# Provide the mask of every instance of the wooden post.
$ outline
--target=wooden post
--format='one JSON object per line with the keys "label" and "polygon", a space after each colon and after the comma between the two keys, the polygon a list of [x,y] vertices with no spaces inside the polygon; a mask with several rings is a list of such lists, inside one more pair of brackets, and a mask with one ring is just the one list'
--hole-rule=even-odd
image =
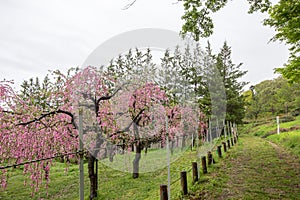
{"label": "wooden post", "polygon": [[228,146],[228,148],[229,150],[231,145],[230,144],[230,140],[228,138],[227,142]]}
{"label": "wooden post", "polygon": [[221,145],[220,145],[216,147],[218,148],[217,149],[219,158],[223,158],[222,157]]}
{"label": "wooden post", "polygon": [[213,157],[211,152],[210,151],[207,153],[208,159],[208,165],[210,165],[214,163]]}
{"label": "wooden post", "polygon": [[181,174],[181,184],[183,195],[187,195],[188,194],[187,179],[187,175],[186,171],[182,171]]}
{"label": "wooden post", "polygon": [[232,137],[231,140],[231,145],[234,146],[234,142]]}
{"label": "wooden post", "polygon": [[234,142],[236,145],[237,142],[236,135],[234,138]]}
{"label": "wooden post", "polygon": [[202,166],[203,174],[206,174],[207,172],[206,158],[205,156],[202,156],[201,161],[202,159]]}
{"label": "wooden post", "polygon": [[160,200],[168,200],[168,198],[167,185],[160,185]]}
{"label": "wooden post", "polygon": [[197,182],[199,180],[198,177],[198,173],[197,162],[192,162],[192,166],[193,180],[193,184]]}
{"label": "wooden post", "polygon": [[226,143],[227,142],[222,142],[223,146],[224,152],[227,152]]}

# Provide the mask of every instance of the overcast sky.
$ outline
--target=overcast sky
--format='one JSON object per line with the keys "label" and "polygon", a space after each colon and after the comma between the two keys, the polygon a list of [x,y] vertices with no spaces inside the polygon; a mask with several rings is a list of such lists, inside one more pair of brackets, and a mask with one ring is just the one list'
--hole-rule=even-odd
{"label": "overcast sky", "polygon": [[[176,4],[176,0],[139,0],[128,10],[121,9],[131,1],[123,0],[89,0],[85,1],[79,0],[10,0],[0,2],[0,79],[15,80],[17,86],[24,80],[38,76],[42,77],[51,69],[59,69],[64,70],[72,67],[81,66],[90,53],[103,42],[114,36],[127,31],[142,28],[162,28],[179,32],[182,25],[181,17],[183,10],[180,4]],[[261,22],[267,15],[258,14],[247,15],[248,5],[246,0],[235,0],[231,2],[222,10],[214,15],[215,32],[209,39],[215,52],[219,51],[225,40],[232,49],[232,55],[234,63],[243,63],[243,69],[249,71],[243,79],[254,84],[266,79],[274,79],[273,68],[282,66],[288,60],[288,50],[284,44],[268,42],[275,33],[271,28],[263,26]],[[207,39],[203,39],[201,42],[205,47]]]}

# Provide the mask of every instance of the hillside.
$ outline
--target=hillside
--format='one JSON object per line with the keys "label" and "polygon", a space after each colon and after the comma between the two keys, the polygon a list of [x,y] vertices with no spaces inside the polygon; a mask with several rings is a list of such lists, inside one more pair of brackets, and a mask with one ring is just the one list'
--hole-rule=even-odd
{"label": "hillside", "polygon": [[287,132],[283,132],[279,135],[276,134],[276,125],[272,122],[258,126],[254,126],[250,124],[241,128],[241,134],[238,145],[228,153],[226,158],[219,163],[216,169],[201,182],[190,196],[190,199],[300,199],[300,150],[300,130],[292,127],[299,127],[300,123],[300,116],[294,121],[281,124],[282,130],[287,130]]}

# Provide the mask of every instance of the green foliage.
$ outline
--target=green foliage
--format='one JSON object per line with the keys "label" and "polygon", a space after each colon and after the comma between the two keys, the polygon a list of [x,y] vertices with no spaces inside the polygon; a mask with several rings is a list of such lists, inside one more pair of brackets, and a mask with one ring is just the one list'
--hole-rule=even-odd
{"label": "green foliage", "polygon": [[287,114],[296,110],[300,108],[300,83],[289,84],[287,80],[281,77],[277,78],[272,80],[266,80],[254,86],[251,86],[249,90],[244,93],[244,95],[246,98],[246,102],[247,104],[245,108],[246,110],[246,117],[249,119],[256,119],[256,120],[260,117],[266,117],[273,116],[281,114]]}
{"label": "green foliage", "polygon": [[231,49],[225,42],[221,50],[217,55],[213,55],[209,42],[205,53],[197,42],[194,46],[187,45],[184,50],[177,48],[172,52],[166,51],[161,65],[163,69],[161,70],[160,74],[163,80],[159,80],[159,85],[169,88],[171,83],[171,89],[167,93],[170,98],[175,102],[178,102],[180,96],[188,96],[196,99],[202,112],[207,116],[220,116],[226,112],[226,120],[238,123],[241,123],[244,116],[244,96],[240,93],[246,82],[238,80],[245,75],[246,71],[242,71],[240,68],[242,64],[233,64],[231,58]]}
{"label": "green foliage", "polygon": [[[183,2],[184,9],[184,13],[182,17],[184,22],[181,33],[184,35],[191,33],[194,39],[197,41],[202,37],[209,37],[213,32],[214,25],[211,16],[214,13],[218,11],[222,8],[225,7],[229,0],[206,0],[202,1],[196,0],[177,0]],[[249,11],[247,12],[252,13],[258,11],[264,12],[268,10],[271,4],[269,0],[247,0],[250,5]]]}
{"label": "green foliage", "polygon": [[[275,71],[281,74],[286,78],[292,83],[296,82],[300,82],[300,58],[299,56],[291,55],[289,60],[287,64],[285,64],[285,67],[281,68],[276,68]],[[299,49],[298,50],[299,52]]]}
{"label": "green foliage", "polygon": [[[257,11],[269,13],[269,18],[264,21],[264,24],[274,28],[277,32],[273,39],[273,41],[277,40],[285,42],[290,46],[290,56],[288,61],[284,67],[276,68],[275,71],[281,74],[291,82],[300,82],[300,59],[299,55],[300,47],[300,21],[299,17],[300,9],[300,0],[281,0],[272,7],[270,0],[247,0],[250,6],[248,13],[252,13]],[[184,12],[182,19],[184,23],[182,27],[181,34],[184,36],[190,33],[197,42],[201,38],[209,37],[213,32],[214,24],[211,15],[215,12],[219,11],[221,8],[225,7],[228,2],[227,0],[207,0],[203,1],[191,0],[178,0],[183,2]]]}
{"label": "green foliage", "polygon": [[300,10],[300,0],[280,0],[279,3],[273,6],[269,10],[269,18],[264,21],[264,24],[274,28],[277,32],[273,39],[273,40],[277,40],[285,42],[290,46],[290,57],[288,62],[284,68],[277,68],[276,71],[280,73],[285,77],[290,80],[290,82],[300,82],[300,59],[299,55],[300,47],[300,20],[299,16]]}
{"label": "green foliage", "polygon": [[226,120],[240,124],[245,115],[244,110],[244,97],[241,93],[242,89],[248,83],[243,81],[239,81],[240,78],[244,76],[248,72],[240,70],[242,63],[236,65],[232,63],[231,56],[231,49],[225,41],[220,53],[217,56],[217,67],[219,70],[220,74],[223,79],[224,87],[225,85],[227,103],[226,110]]}
{"label": "green foliage", "polygon": [[[54,100],[51,96],[54,92],[59,90],[65,83],[66,79],[78,72],[79,68],[70,68],[65,75],[61,72],[58,70],[54,71],[50,71],[50,74],[47,74],[44,78],[42,82],[41,83],[38,77],[34,78],[36,79],[31,78],[28,80],[24,80],[22,84],[21,85],[20,96],[23,100],[31,103],[31,105],[37,106],[42,110],[46,112],[50,111],[51,109],[55,109],[59,107],[59,99]],[[48,100],[52,98],[52,101]]]}
{"label": "green foliage", "polygon": [[[244,110],[244,103],[245,105],[244,97],[241,93],[242,89],[248,83],[246,82],[238,80],[248,72],[241,70],[241,63],[237,65],[232,63],[231,56],[231,49],[225,41],[223,47],[217,55],[212,55],[209,43],[207,46],[207,53],[214,64],[217,71],[208,76],[213,77],[213,82],[210,82],[210,86],[203,95],[203,97],[200,101],[200,105],[208,105],[210,109],[209,110],[205,110],[207,115],[212,114],[210,110],[214,109],[210,106],[216,106],[219,108],[226,110],[226,120],[240,124],[245,115]],[[216,105],[210,105],[213,98]],[[221,104],[226,105],[226,107],[222,107]],[[227,99],[221,99],[220,97],[223,97]],[[220,94],[225,91],[224,95]],[[221,83],[223,88],[220,88]]]}

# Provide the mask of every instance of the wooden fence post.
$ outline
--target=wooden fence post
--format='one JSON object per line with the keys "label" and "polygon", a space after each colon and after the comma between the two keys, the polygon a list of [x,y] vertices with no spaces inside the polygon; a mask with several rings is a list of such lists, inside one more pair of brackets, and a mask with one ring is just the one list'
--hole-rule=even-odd
{"label": "wooden fence post", "polygon": [[224,152],[227,152],[226,143],[227,142],[222,142],[223,146]]}
{"label": "wooden fence post", "polygon": [[168,200],[168,196],[167,185],[160,185],[160,200]]}
{"label": "wooden fence post", "polygon": [[231,145],[230,144],[230,140],[228,138],[227,142],[228,146],[228,148],[229,150]]}
{"label": "wooden fence post", "polygon": [[203,174],[206,174],[207,172],[206,158],[205,156],[202,156],[201,161],[202,159],[202,166]]}
{"label": "wooden fence post", "polygon": [[231,140],[231,145],[234,146],[234,142],[232,137]]}
{"label": "wooden fence post", "polygon": [[207,153],[208,157],[208,165],[214,164],[215,162],[213,158],[213,156],[211,152],[210,151]]}
{"label": "wooden fence post", "polygon": [[186,171],[182,171],[181,174],[181,184],[183,195],[187,195],[188,194],[187,179],[187,172]]}
{"label": "wooden fence post", "polygon": [[217,150],[219,158],[223,158],[222,157],[221,145],[219,145],[218,147],[217,145]]}
{"label": "wooden fence post", "polygon": [[192,166],[193,180],[193,184],[197,182],[199,180],[198,175],[198,173],[197,162],[192,162]]}

